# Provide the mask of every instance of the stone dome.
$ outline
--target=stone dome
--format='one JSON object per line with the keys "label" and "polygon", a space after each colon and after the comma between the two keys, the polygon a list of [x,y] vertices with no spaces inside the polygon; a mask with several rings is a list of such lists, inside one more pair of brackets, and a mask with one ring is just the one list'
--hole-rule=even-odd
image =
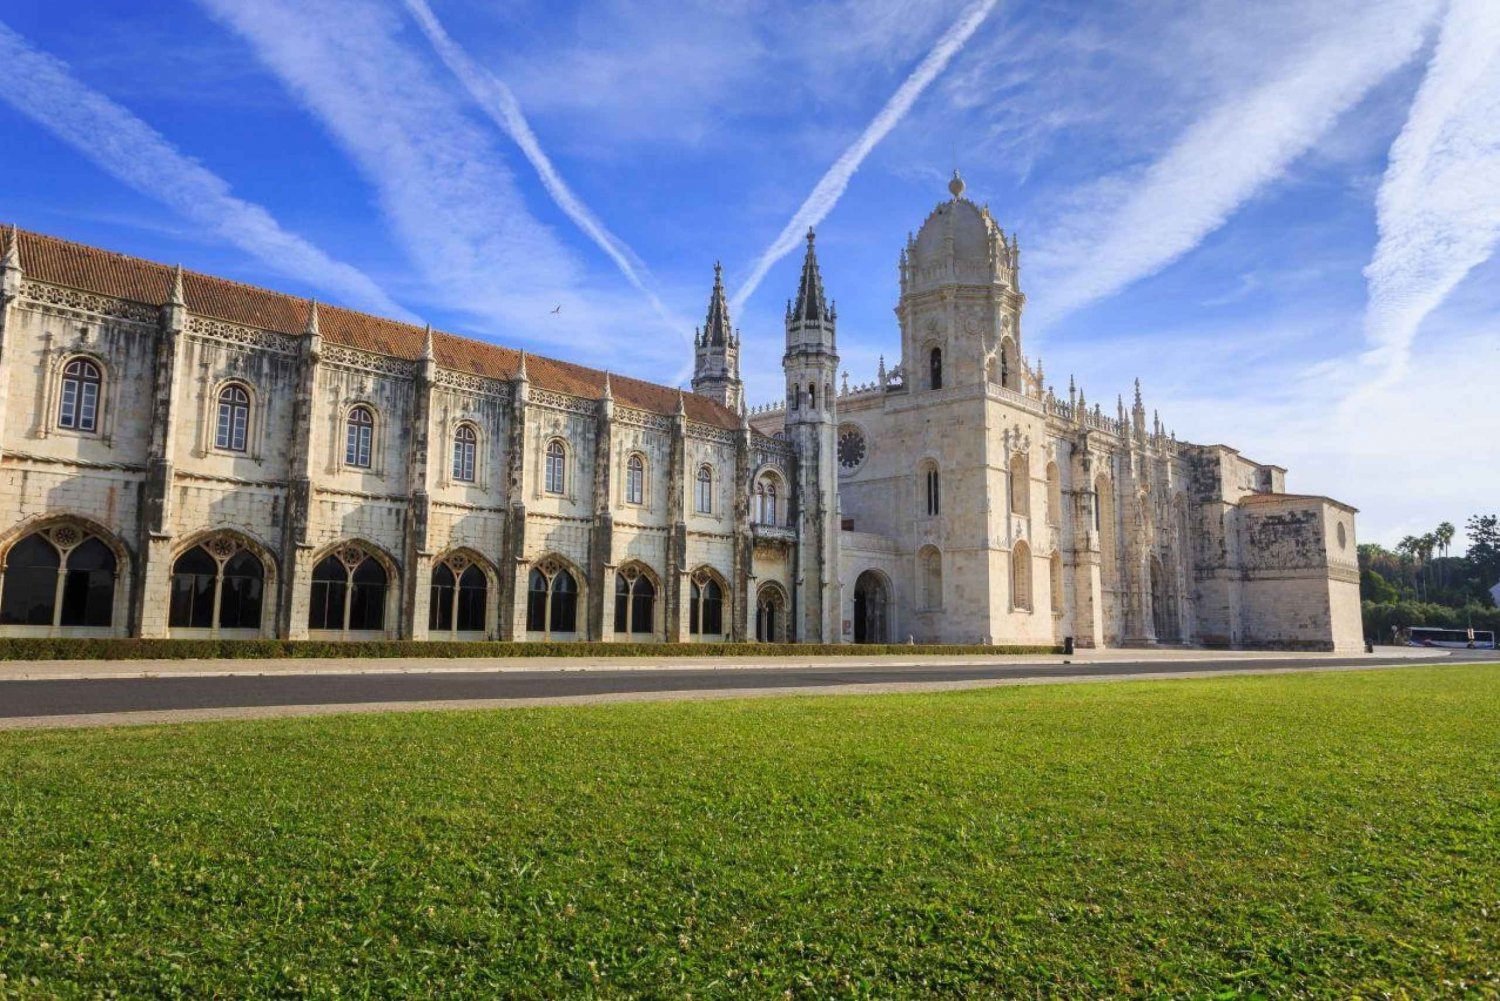
{"label": "stone dome", "polygon": [[987,209],[962,196],[964,184],[957,174],[949,186],[954,196],[936,207],[907,246],[905,260],[908,281],[921,288],[941,284],[988,284],[997,280],[1010,284],[1013,280],[1015,259],[1012,246]]}

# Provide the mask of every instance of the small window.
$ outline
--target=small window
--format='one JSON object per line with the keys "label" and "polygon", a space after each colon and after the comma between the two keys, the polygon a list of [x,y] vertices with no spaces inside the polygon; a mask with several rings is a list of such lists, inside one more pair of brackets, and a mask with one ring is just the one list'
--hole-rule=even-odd
{"label": "small window", "polygon": [[1012,603],[1014,609],[1028,612],[1032,610],[1031,568],[1031,558],[1029,550],[1025,543],[1017,542],[1012,551]]}
{"label": "small window", "polygon": [[357,406],[349,411],[346,423],[346,450],[345,463],[349,466],[368,469],[372,466],[374,418],[373,412],[366,406]]}
{"label": "small window", "polygon": [[462,424],[455,431],[453,443],[453,477],[455,481],[472,483],[476,480],[477,433],[471,425]]}
{"label": "small window", "polygon": [[220,449],[241,452],[246,451],[249,410],[249,395],[243,387],[233,384],[223,388],[219,395],[215,441],[215,446]]}
{"label": "small window", "polygon": [[695,492],[695,509],[698,513],[707,514],[712,514],[713,486],[712,470],[709,466],[705,465],[699,468],[696,479]]}
{"label": "small window", "polygon": [[550,494],[563,494],[565,489],[565,476],[566,454],[565,447],[561,441],[553,440],[547,446],[545,453],[544,486],[545,491]]}
{"label": "small window", "polygon": [[930,351],[929,360],[929,374],[930,388],[935,391],[943,388],[942,353],[940,348],[935,347]]}
{"label": "small window", "polygon": [[87,359],[76,359],[66,364],[62,383],[58,422],[59,427],[88,432],[96,431],[97,425],[102,376],[99,367]]}
{"label": "small window", "polygon": [[925,474],[925,512],[927,516],[934,517],[940,515],[940,482],[939,473],[935,466],[929,466]]}
{"label": "small window", "polygon": [[631,455],[627,461],[626,478],[626,503],[634,505],[642,505],[644,501],[644,462],[640,455]]}
{"label": "small window", "polygon": [[766,476],[757,483],[754,494],[753,520],[757,523],[772,526],[778,525],[778,513],[777,480],[770,476]]}

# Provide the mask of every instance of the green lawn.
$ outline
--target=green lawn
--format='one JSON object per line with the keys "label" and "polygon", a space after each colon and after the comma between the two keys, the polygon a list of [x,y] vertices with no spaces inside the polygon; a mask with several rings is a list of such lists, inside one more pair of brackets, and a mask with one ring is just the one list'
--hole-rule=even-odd
{"label": "green lawn", "polygon": [[1459,666],[1348,673],[1016,688],[932,695],[779,699],[324,718],[0,735],[0,995],[312,996],[1076,996],[1494,995],[1500,992],[1500,667]]}

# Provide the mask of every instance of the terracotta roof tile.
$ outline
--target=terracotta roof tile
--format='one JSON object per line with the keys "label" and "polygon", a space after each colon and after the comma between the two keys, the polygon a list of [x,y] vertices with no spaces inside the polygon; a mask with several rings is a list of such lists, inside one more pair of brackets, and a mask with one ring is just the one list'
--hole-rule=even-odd
{"label": "terracotta roof tile", "polygon": [[[18,233],[22,270],[29,279],[154,306],[165,305],[172,287],[173,267],[21,229]],[[184,294],[191,313],[294,336],[303,335],[310,306],[307,299],[184,270]],[[319,302],[319,327],[325,342],[408,360],[421,358],[425,340],[424,328]],[[518,350],[435,331],[434,346],[439,366],[498,379],[513,379],[519,366]],[[596,400],[603,394],[604,371],[528,353],[527,372],[533,387]],[[679,390],[611,373],[611,390],[618,405],[669,416],[677,412]],[[738,428],[739,416],[709,399],[689,392],[682,395],[689,420],[724,428]],[[0,255],[8,248],[10,226],[0,229]]]}

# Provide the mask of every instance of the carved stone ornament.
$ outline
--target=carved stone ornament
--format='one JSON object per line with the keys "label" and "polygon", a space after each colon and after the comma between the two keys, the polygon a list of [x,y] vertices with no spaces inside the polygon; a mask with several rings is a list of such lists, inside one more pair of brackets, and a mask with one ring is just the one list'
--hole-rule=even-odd
{"label": "carved stone ornament", "polygon": [[54,528],[48,533],[48,537],[59,549],[66,550],[75,547],[83,541],[84,533],[75,526],[65,525]]}
{"label": "carved stone ornament", "polygon": [[204,549],[221,562],[228,560],[241,548],[241,544],[230,535],[216,535],[206,540],[202,545]]}
{"label": "carved stone ornament", "polygon": [[365,550],[357,546],[347,546],[338,550],[336,554],[338,559],[351,571],[358,567],[369,555]]}

